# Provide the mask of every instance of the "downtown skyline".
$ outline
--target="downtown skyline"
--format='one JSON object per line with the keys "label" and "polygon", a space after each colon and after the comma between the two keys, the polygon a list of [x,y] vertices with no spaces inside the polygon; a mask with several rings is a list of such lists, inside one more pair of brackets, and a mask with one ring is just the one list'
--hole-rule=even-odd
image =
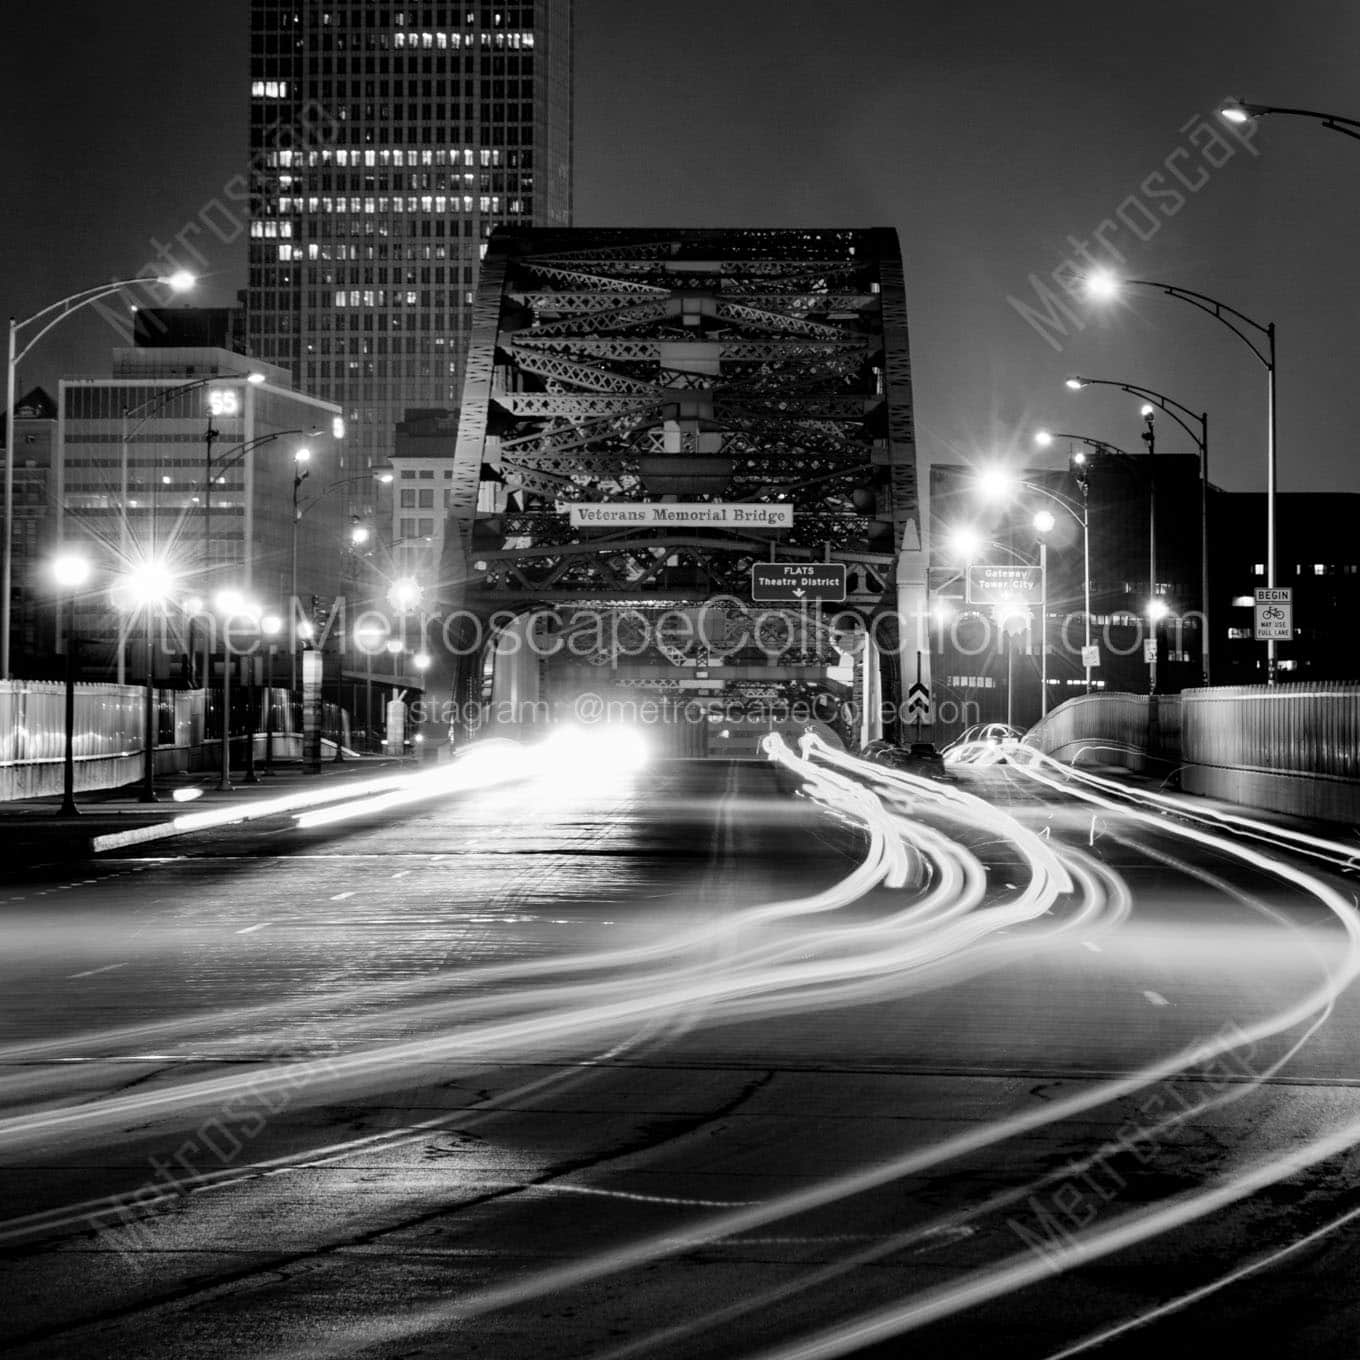
{"label": "downtown skyline", "polygon": [[[575,219],[579,225],[893,225],[902,233],[920,444],[925,461],[1035,460],[1032,433],[1042,427],[1088,432],[1126,447],[1137,441],[1137,404],[1108,388],[1071,395],[1061,383],[1071,372],[1145,384],[1210,413],[1214,431],[1213,480],[1232,490],[1261,489],[1264,481],[1264,387],[1258,367],[1231,336],[1183,304],[1148,293],[1114,310],[1068,301],[1053,280],[1085,255],[1130,274],[1204,291],[1279,328],[1280,490],[1360,490],[1348,443],[1360,400],[1349,381],[1358,285],[1346,248],[1360,147],[1305,119],[1266,119],[1243,141],[1212,116],[1226,96],[1356,115],[1342,65],[1358,21],[1340,4],[1317,3],[1287,15],[1272,5],[1147,6],[1116,37],[1087,28],[1079,6],[1051,3],[1020,16],[972,2],[941,16],[917,6],[864,5],[852,26],[811,3],[651,6],[644,15],[617,0],[578,0]],[[245,284],[246,206],[232,198],[247,167],[248,22],[191,14],[154,0],[117,26],[94,5],[66,4],[78,39],[64,57],[90,104],[43,105],[42,81],[24,70],[10,75],[11,177],[31,188],[4,228],[6,292],[19,316],[76,287],[169,257],[204,274],[194,304],[228,305]],[[20,390],[106,369],[114,328],[90,316],[46,340],[20,373]],[[85,156],[79,196],[49,170]],[[1035,323],[1025,311],[1047,307],[1059,324]],[[1036,280],[1060,299],[1057,312],[1036,293]]]}

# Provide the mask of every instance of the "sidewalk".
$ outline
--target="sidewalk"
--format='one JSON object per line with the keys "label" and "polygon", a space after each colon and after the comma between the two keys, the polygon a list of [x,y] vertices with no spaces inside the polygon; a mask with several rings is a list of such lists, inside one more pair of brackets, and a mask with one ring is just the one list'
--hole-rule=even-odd
{"label": "sidewalk", "polygon": [[[347,757],[343,762],[323,761],[319,773],[305,773],[299,764],[277,764],[270,775],[257,768],[258,783],[246,784],[244,770],[232,769],[232,790],[220,791],[217,771],[165,775],[156,781],[157,803],[140,802],[141,784],[76,793],[77,817],[60,817],[61,796],[0,803],[0,880],[48,863],[57,864],[91,857],[93,839],[108,834],[168,824],[178,817],[199,812],[227,812],[343,780],[356,780],[401,769],[416,770],[411,761],[382,756]],[[167,840],[157,839],[148,843],[167,845]]]}

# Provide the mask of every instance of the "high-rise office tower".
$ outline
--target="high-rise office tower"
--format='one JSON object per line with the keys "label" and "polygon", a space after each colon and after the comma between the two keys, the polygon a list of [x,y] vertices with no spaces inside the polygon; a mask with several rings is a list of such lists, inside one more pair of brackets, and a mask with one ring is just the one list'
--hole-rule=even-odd
{"label": "high-rise office tower", "polygon": [[470,0],[439,4],[357,3],[353,0],[252,0],[248,346],[255,356],[291,369],[296,387],[342,404],[348,421],[347,462],[359,470],[390,457],[397,425],[407,408],[454,408],[459,403],[477,271],[486,238],[497,224],[568,225],[572,206],[572,0]]}

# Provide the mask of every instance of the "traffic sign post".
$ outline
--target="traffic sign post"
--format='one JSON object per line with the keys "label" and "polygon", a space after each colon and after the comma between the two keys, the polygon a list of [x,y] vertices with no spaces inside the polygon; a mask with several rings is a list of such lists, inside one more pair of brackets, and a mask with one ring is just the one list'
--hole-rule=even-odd
{"label": "traffic sign post", "polygon": [[802,604],[810,602],[843,603],[846,597],[846,566],[842,563],[812,563],[773,562],[753,564],[751,568],[751,594],[753,602],[768,603]]}
{"label": "traffic sign post", "polygon": [[1289,641],[1293,639],[1292,611],[1292,587],[1257,587],[1254,593],[1254,637],[1256,641]]}

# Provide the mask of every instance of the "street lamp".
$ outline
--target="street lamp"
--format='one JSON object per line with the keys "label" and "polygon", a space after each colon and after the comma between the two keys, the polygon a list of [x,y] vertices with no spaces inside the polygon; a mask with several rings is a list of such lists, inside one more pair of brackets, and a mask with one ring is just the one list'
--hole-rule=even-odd
{"label": "street lamp", "polygon": [[264,682],[265,692],[265,729],[266,741],[264,771],[265,776],[273,776],[273,741],[274,731],[273,658],[276,638],[282,630],[283,622],[277,614],[267,614],[260,621],[261,632],[265,640]]}
{"label": "street lamp", "polygon": [[63,799],[58,816],[76,816],[78,812],[74,797],[74,722],[75,662],[75,593],[90,577],[91,565],[84,556],[76,552],[67,551],[60,554],[52,561],[51,571],[59,592],[66,595],[66,619],[64,643],[66,655],[65,673],[64,728],[65,736],[64,759]]}
{"label": "street lamp", "polygon": [[[120,552],[125,561],[130,557],[128,544],[129,528],[127,509],[135,507],[137,503],[129,500],[129,446],[132,441],[155,415],[174,400],[207,386],[225,381],[223,375],[215,374],[208,377],[190,380],[173,380],[169,390],[157,393],[135,406],[124,407],[122,414],[122,427],[120,443],[120,485],[119,518]],[[154,550],[156,526],[156,488],[153,484],[151,533],[147,537],[147,541]],[[124,677],[124,653],[120,643],[117,661],[117,681],[122,684]],[[245,376],[247,382],[257,385],[267,380],[264,373],[250,370]],[[136,425],[129,427],[129,419],[141,416]],[[169,485],[171,478],[163,476],[160,484]]]}
{"label": "street lamp", "polygon": [[365,735],[366,745],[371,752],[373,715],[372,709],[373,679],[372,661],[374,653],[384,646],[387,635],[386,630],[374,623],[361,623],[355,627],[353,636],[356,643],[365,655]]}
{"label": "street lamp", "polygon": [[[1200,462],[1200,499],[1201,611],[1202,615],[1201,660],[1204,683],[1211,684],[1211,613],[1209,571],[1208,499],[1209,493],[1208,454],[1208,412],[1196,412],[1184,404],[1165,394],[1138,384],[1073,375],[1065,380],[1065,385],[1075,392],[1093,385],[1108,385],[1152,403],[1173,419],[1190,437],[1198,450]],[[1187,421],[1197,422],[1198,431],[1193,427]]]}
{"label": "street lamp", "polygon": [[1360,139],[1360,120],[1338,115],[1305,109],[1257,104],[1231,98],[1224,103],[1218,111],[1225,121],[1240,126],[1254,122],[1257,118],[1273,115],[1296,116],[1319,122],[1326,127],[1350,137]]}
{"label": "street lamp", "polygon": [[[223,589],[214,597],[214,605],[223,627],[223,676],[220,745],[220,771],[219,791],[231,791],[230,779],[230,683],[232,658],[231,625],[233,621],[253,612],[239,590]],[[253,726],[252,722],[252,743],[253,747]]]}
{"label": "street lamp", "polygon": [[[300,500],[301,485],[308,478],[311,450],[299,447],[294,456],[295,469],[292,492],[292,515],[290,549],[291,570],[290,645],[292,660],[290,672],[292,690],[297,688],[297,650],[301,635],[298,629],[298,526],[307,513],[337,490],[360,483],[367,482],[376,477],[383,481],[382,474],[363,473],[332,482],[316,495],[304,502]],[[351,542],[356,542],[351,529]]]}
{"label": "street lamp", "polygon": [[[1083,610],[1084,622],[1083,667],[1085,678],[1085,692],[1089,693],[1092,687],[1091,664],[1091,593],[1089,515],[1089,485],[1086,473],[1087,456],[1079,451],[1072,455],[1073,474],[1082,495],[1080,507],[1064,495],[1033,482],[1019,480],[999,469],[984,469],[976,478],[977,488],[984,498],[995,499],[998,488],[1004,486],[1009,496],[1023,490],[1044,497],[1065,511],[1081,527],[1083,544]],[[1050,445],[1055,437],[1081,438],[1077,436],[1053,436],[1041,430],[1035,440]],[[1036,514],[1034,527],[1041,533],[1049,532],[1057,525],[1055,520],[1042,529]],[[1039,515],[1049,515],[1042,510]]]}
{"label": "street lamp", "polygon": [[144,656],[145,678],[143,781],[139,801],[144,803],[159,802],[154,786],[156,733],[155,711],[153,618],[157,608],[163,608],[172,595],[175,577],[164,561],[149,558],[129,570],[114,586],[112,592],[117,606],[144,615]]}
{"label": "street lamp", "polygon": [[[163,285],[175,292],[183,292],[195,286],[194,276],[183,270],[168,276],[142,276],[112,281],[71,294],[21,320],[11,316],[9,322],[6,381],[3,562],[0,568],[0,678],[11,679],[10,635],[13,558],[13,477],[16,441],[14,436],[16,375],[18,366],[38,342],[60,323],[76,312],[127,287]],[[40,329],[19,349],[19,333],[28,326],[40,323]]]}
{"label": "street lamp", "polygon": [[213,442],[219,435],[210,419],[205,436],[205,454],[203,488],[204,528],[204,560],[206,571],[211,572],[212,547],[211,536],[211,493],[215,469],[219,479],[237,463],[259,447],[285,437],[301,435],[310,439],[322,433],[319,427],[286,429],[259,436],[224,451],[215,458],[212,453]]}
{"label": "street lamp", "polygon": [[1147,659],[1149,667],[1149,696],[1157,695],[1157,672],[1159,639],[1158,626],[1170,611],[1165,601],[1158,598],[1153,598],[1148,601],[1145,612],[1149,623],[1150,635],[1147,648]]}
{"label": "street lamp", "polygon": [[1048,704],[1048,676],[1047,659],[1048,655],[1047,602],[1047,543],[1045,535],[1055,529],[1056,521],[1052,513],[1042,509],[1034,515],[1031,523],[1039,538],[1041,598],[1040,604],[1041,624],[1040,652],[1041,656],[1041,719],[1046,716]]}
{"label": "street lamp", "polygon": [[[965,562],[965,575],[983,548],[999,549],[1029,568],[1036,564],[1007,544],[987,538],[972,525],[962,525],[954,528],[947,535],[946,544],[950,552]],[[1004,638],[1007,670],[1007,725],[1013,724],[1013,663],[1014,649],[1010,641],[1011,631],[1008,625],[1009,618],[1029,618],[1029,610],[1021,603],[1001,601],[994,603],[994,612],[999,629],[998,639]],[[1045,545],[1040,541],[1040,564],[1042,578],[1046,569]],[[1041,580],[1041,591],[1046,600],[1046,584]],[[965,584],[965,597],[969,588]]]}
{"label": "street lamp", "polygon": [[[1267,547],[1266,558],[1267,588],[1274,590],[1276,580],[1277,417],[1276,382],[1276,328],[1274,322],[1262,323],[1208,295],[1178,286],[1142,279],[1120,280],[1109,271],[1097,271],[1087,277],[1087,290],[1094,298],[1115,298],[1122,287],[1150,288],[1186,302],[1209,315],[1226,327],[1242,341],[1267,371]],[[1267,686],[1276,684],[1277,642],[1271,638],[1267,643]]]}

